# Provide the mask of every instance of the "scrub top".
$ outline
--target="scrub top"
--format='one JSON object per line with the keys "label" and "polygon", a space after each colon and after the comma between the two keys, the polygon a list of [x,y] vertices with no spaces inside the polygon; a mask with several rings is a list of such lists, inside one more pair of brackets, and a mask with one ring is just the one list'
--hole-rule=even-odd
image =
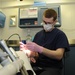
{"label": "scrub top", "polygon": [[[66,53],[68,51],[70,50],[69,45],[67,38],[67,37],[64,32],[56,28],[55,28],[50,32],[46,32],[43,30],[42,30],[35,35],[33,42],[37,43],[39,45],[51,50],[55,50],[59,48],[64,48]],[[45,67],[59,68],[61,69],[63,66],[62,59],[60,60],[53,59],[44,55],[39,53],[39,57],[36,62],[37,63],[33,64],[34,66]]]}

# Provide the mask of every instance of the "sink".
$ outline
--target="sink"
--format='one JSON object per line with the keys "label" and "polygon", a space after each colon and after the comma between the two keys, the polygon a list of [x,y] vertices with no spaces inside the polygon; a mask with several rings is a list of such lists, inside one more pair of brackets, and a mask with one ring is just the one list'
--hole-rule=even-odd
{"label": "sink", "polygon": [[8,47],[9,46],[19,46],[19,44],[20,40],[5,40]]}

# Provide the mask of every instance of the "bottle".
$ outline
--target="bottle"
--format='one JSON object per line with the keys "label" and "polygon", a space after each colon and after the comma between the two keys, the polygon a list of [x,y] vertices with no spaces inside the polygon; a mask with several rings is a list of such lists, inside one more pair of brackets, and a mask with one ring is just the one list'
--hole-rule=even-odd
{"label": "bottle", "polygon": [[30,29],[27,30],[26,42],[31,42],[32,41],[32,37],[30,33]]}

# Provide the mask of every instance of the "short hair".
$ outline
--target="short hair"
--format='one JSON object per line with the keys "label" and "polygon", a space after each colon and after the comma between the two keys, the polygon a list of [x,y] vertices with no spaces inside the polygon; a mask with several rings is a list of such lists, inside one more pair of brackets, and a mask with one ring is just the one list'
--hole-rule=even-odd
{"label": "short hair", "polygon": [[57,18],[57,12],[53,9],[48,9],[44,11],[43,16],[47,17],[45,18],[49,18],[53,17],[54,22]]}

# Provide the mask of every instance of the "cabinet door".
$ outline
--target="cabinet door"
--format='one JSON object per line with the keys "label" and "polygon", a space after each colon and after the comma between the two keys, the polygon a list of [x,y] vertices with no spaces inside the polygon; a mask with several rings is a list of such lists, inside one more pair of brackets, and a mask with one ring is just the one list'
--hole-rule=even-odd
{"label": "cabinet door", "polygon": [[40,26],[42,22],[43,12],[47,9],[49,8],[47,8],[39,8],[38,11],[38,23]]}
{"label": "cabinet door", "polygon": [[70,47],[70,51],[68,57],[65,58],[65,68],[64,66],[65,71],[65,75],[75,75],[75,47]]}
{"label": "cabinet door", "polygon": [[32,7],[34,8],[20,8],[19,11],[19,27],[22,28],[28,28],[35,27],[39,27],[38,22],[38,8],[36,7]]}

